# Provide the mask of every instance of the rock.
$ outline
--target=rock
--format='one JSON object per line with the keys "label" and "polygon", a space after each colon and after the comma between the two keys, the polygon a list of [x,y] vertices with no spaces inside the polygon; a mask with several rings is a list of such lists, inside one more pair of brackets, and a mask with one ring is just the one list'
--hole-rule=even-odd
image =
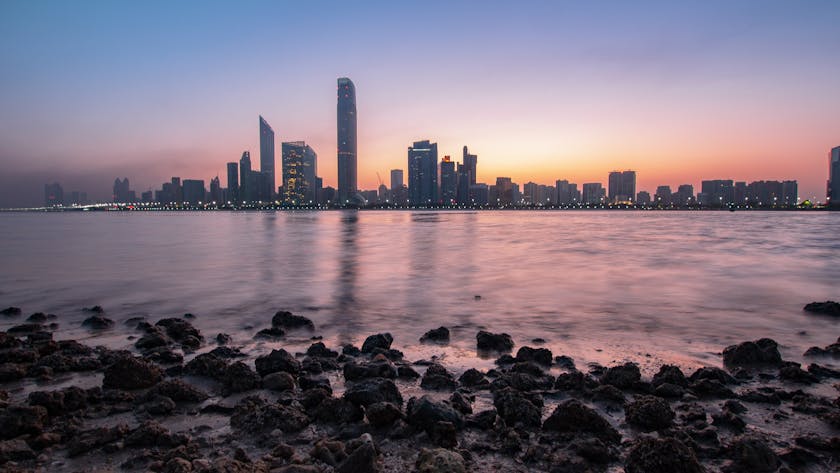
{"label": "rock", "polygon": [[417,473],[466,473],[466,468],[464,458],[456,452],[441,448],[429,449],[423,448],[418,455],[415,465]]}
{"label": "rock", "polygon": [[441,326],[441,327],[427,331],[420,339],[420,342],[428,342],[445,343],[449,342],[450,338],[450,333],[448,328]]}
{"label": "rock", "polygon": [[157,366],[137,358],[131,357],[124,357],[119,359],[105,370],[103,381],[103,387],[113,389],[132,390],[148,388],[158,383],[162,377],[162,370]]}
{"label": "rock", "polygon": [[373,335],[367,337],[362,346],[361,351],[363,353],[372,353],[376,347],[385,350],[389,350],[394,339],[390,333],[381,333]]}
{"label": "rock", "polygon": [[457,429],[463,428],[464,423],[463,416],[456,410],[449,405],[443,402],[436,401],[425,395],[420,398],[411,398],[407,405],[407,419],[409,423],[422,429],[428,433],[434,428],[436,423],[441,422],[449,422]]}
{"label": "rock", "polygon": [[780,365],[782,361],[781,355],[778,349],[778,344],[774,341],[768,338],[765,338],[754,341],[749,341],[727,347],[723,352],[724,365],[731,367],[761,365]]}
{"label": "rock", "polygon": [[18,364],[10,363],[4,363],[0,365],[0,383],[4,383],[21,379],[25,377],[27,372],[23,366]]}
{"label": "rock", "polygon": [[624,404],[625,400],[624,393],[619,389],[610,385],[602,385],[592,390],[592,400],[596,401],[620,404]]}
{"label": "rock", "polygon": [[189,441],[189,437],[181,434],[172,434],[171,432],[156,421],[146,421],[128,434],[125,439],[125,445],[132,447],[174,447],[185,444]]}
{"label": "rock", "polygon": [[42,406],[11,406],[4,409],[0,410],[0,439],[4,440],[11,439],[27,434],[33,436],[37,436],[43,431],[44,423],[48,417],[48,412],[46,408]]}
{"label": "rock", "polygon": [[681,386],[669,383],[663,383],[656,386],[654,391],[654,395],[665,398],[680,398],[685,395],[687,389]]}
{"label": "rock", "polygon": [[420,374],[411,367],[410,366],[401,364],[401,365],[397,366],[397,377],[401,379],[408,379],[412,380],[415,379],[420,378]]}
{"label": "rock", "polygon": [[345,355],[355,357],[361,356],[362,352],[361,351],[358,347],[356,347],[351,344],[347,344],[342,347],[342,354]]}
{"label": "rock", "polygon": [[807,312],[836,316],[840,316],[840,303],[833,301],[829,300],[824,302],[813,302],[809,303],[804,306],[803,310]]}
{"label": "rock", "polygon": [[426,370],[421,381],[421,387],[425,389],[438,390],[453,390],[457,387],[457,383],[454,378],[442,365],[433,362]]}
{"label": "rock", "polygon": [[277,469],[272,469],[271,472],[274,473],[322,473],[323,470],[315,466],[310,465],[294,464],[283,466]]}
{"label": "rock", "polygon": [[89,317],[82,322],[82,326],[97,330],[107,329],[114,326],[114,321],[108,318],[98,315],[93,316]]}
{"label": "rock", "polygon": [[674,418],[675,414],[667,402],[658,397],[647,395],[637,397],[632,401],[625,405],[625,418],[628,423],[646,432],[665,429],[671,426]]}
{"label": "rock", "polygon": [[662,365],[660,369],[654,376],[652,380],[652,385],[656,387],[666,383],[678,386],[685,387],[688,385],[688,381],[679,367],[672,365]]}
{"label": "rock", "polygon": [[356,382],[347,387],[344,398],[357,405],[366,406],[379,402],[391,402],[399,406],[402,405],[403,399],[399,391],[394,382],[388,379],[380,378],[372,378]]}
{"label": "rock", "polygon": [[331,441],[326,439],[322,439],[316,442],[310,453],[311,457],[319,460],[333,467],[337,466],[341,462],[347,457],[343,443],[339,441]]}
{"label": "rock", "polygon": [[475,397],[476,396],[466,396],[460,392],[456,391],[450,397],[449,402],[451,406],[460,412],[465,415],[472,414],[473,410],[471,404]]}
{"label": "rock", "polygon": [[573,372],[559,374],[555,381],[555,389],[562,391],[570,391],[585,392],[598,386],[598,383],[589,375],[579,371],[571,371]]}
{"label": "rock", "polygon": [[427,432],[427,434],[434,445],[445,448],[453,448],[458,445],[457,438],[457,430],[453,423],[445,421],[437,421]]}
{"label": "rock", "polygon": [[135,343],[135,347],[139,350],[148,350],[160,347],[166,347],[169,343],[168,338],[158,331],[151,331],[153,332],[147,333],[138,339]]}
{"label": "rock", "polygon": [[270,354],[256,358],[255,363],[257,372],[262,376],[276,372],[286,372],[295,375],[300,372],[301,366],[299,362],[290,354],[284,349],[272,350]]}
{"label": "rock", "polygon": [[763,439],[755,435],[744,435],[736,438],[729,444],[726,450],[729,456],[733,461],[733,471],[738,472],[762,473],[767,472],[767,473],[776,471],[779,462],[776,455]]}
{"label": "rock", "polygon": [[379,377],[393,379],[397,377],[398,372],[396,367],[385,358],[384,360],[377,360],[367,363],[357,363],[352,360],[347,362],[343,368],[343,374],[346,381],[355,381],[368,378],[375,378]]}
{"label": "rock", "polygon": [[811,384],[819,382],[819,378],[813,374],[800,368],[799,364],[793,363],[795,364],[787,364],[779,369],[779,375],[780,379],[787,381],[804,384]]}
{"label": "rock", "polygon": [[45,407],[51,416],[61,415],[84,408],[87,404],[87,394],[81,388],[75,387],[69,387],[64,389],[51,391],[36,391],[32,392],[28,395],[27,402],[33,406],[41,406]]}
{"label": "rock", "polygon": [[372,439],[369,434],[364,434],[361,438],[361,444],[356,448],[350,454],[336,469],[336,473],[378,473],[382,471],[381,467],[378,460],[378,454]]}
{"label": "rock", "polygon": [[632,387],[641,381],[641,374],[638,366],[634,363],[626,363],[624,364],[608,368],[600,380],[600,383],[614,386],[620,389],[626,389]]}
{"label": "rock", "polygon": [[388,427],[393,424],[396,420],[401,419],[405,417],[399,407],[389,402],[380,402],[369,405],[365,410],[365,415],[372,426],[380,428],[384,427]]}
{"label": "rock", "polygon": [[279,311],[272,317],[272,327],[280,327],[286,329],[303,329],[314,330],[315,328],[314,323],[309,319],[303,316],[294,315],[290,312],[286,311]]}
{"label": "rock", "polygon": [[476,369],[470,368],[461,375],[458,380],[463,386],[480,389],[489,387],[490,383],[482,372]]}
{"label": "rock", "polygon": [[320,378],[308,376],[302,376],[297,380],[301,389],[305,390],[313,388],[320,388],[325,390],[330,393],[332,393],[331,385],[329,379],[325,378]]}
{"label": "rock", "polygon": [[11,306],[1,310],[0,309],[0,314],[7,316],[13,316],[20,315],[22,312],[20,308]]}
{"label": "rock", "polygon": [[224,333],[220,333],[215,337],[217,344],[218,344],[222,346],[232,343],[233,339],[232,338],[229,334]]}
{"label": "rock", "polygon": [[257,332],[253,338],[258,339],[277,340],[285,336],[285,332],[282,328],[276,327],[271,328],[263,329]]}
{"label": "rock", "polygon": [[48,316],[45,314],[41,312],[37,312],[30,315],[26,320],[27,322],[36,323],[44,323],[48,320]]}
{"label": "rock", "polygon": [[35,453],[23,439],[17,439],[0,441],[0,466],[8,462],[14,462],[33,459],[37,456]]}
{"label": "rock", "polygon": [[30,334],[42,331],[44,327],[40,324],[34,323],[27,323],[23,324],[16,325],[8,329],[7,332],[9,334]]}
{"label": "rock", "polygon": [[736,397],[735,393],[724,385],[719,381],[714,379],[699,379],[701,380],[691,382],[689,389],[696,395],[700,397],[714,397],[726,399]]}
{"label": "rock", "polygon": [[67,444],[67,452],[69,457],[75,457],[88,452],[92,450],[117,441],[123,438],[128,432],[128,428],[125,424],[120,424],[112,427],[101,427],[85,431],[73,436]]}
{"label": "rock", "polygon": [[573,358],[565,355],[561,355],[554,358],[554,362],[560,367],[564,369],[572,371],[576,371],[576,367]]}
{"label": "rock", "polygon": [[328,349],[323,342],[318,342],[312,344],[307,350],[306,354],[311,357],[330,358],[336,358],[339,356],[338,352]]}
{"label": "rock", "polygon": [[311,405],[310,415],[317,420],[322,422],[342,425],[361,421],[364,417],[365,413],[360,407],[345,399],[327,396],[317,404]]}
{"label": "rock", "polygon": [[150,414],[163,416],[172,414],[176,406],[174,401],[169,397],[158,395],[153,395],[144,405],[145,410]]}
{"label": "rock", "polygon": [[513,426],[520,424],[526,427],[539,427],[541,422],[542,412],[541,405],[539,406],[533,403],[531,398],[524,396],[520,391],[507,387],[494,392],[494,405],[498,414],[508,425]]}
{"label": "rock", "polygon": [[465,422],[465,426],[477,428],[483,430],[488,430],[493,429],[498,417],[496,409],[490,409],[488,410],[482,411],[466,418]]}
{"label": "rock", "polygon": [[717,381],[722,384],[736,384],[737,382],[734,378],[725,371],[719,368],[713,367],[702,367],[693,373],[689,378],[689,382],[696,382],[702,380],[712,380]]}
{"label": "rock", "polygon": [[267,375],[262,379],[262,383],[265,388],[272,391],[293,391],[295,388],[295,382],[293,377],[289,374],[285,372],[275,372]]}
{"label": "rock", "polygon": [[309,417],[302,411],[292,406],[286,406],[274,403],[270,403],[258,396],[250,396],[241,400],[236,406],[230,420],[231,426],[235,429],[253,433],[268,433],[276,429],[286,433],[297,432],[304,429],[310,422]]}
{"label": "rock", "polygon": [[511,337],[507,333],[496,334],[484,331],[479,331],[476,336],[477,342],[477,349],[480,350],[504,352],[508,352],[512,350],[514,344]]}
{"label": "rock", "polygon": [[625,463],[625,473],[702,473],[706,471],[698,461],[693,451],[679,440],[670,437],[660,438],[643,437],[635,442],[628,453]]}
{"label": "rock", "polygon": [[99,314],[104,313],[104,309],[100,306],[96,305],[88,308],[83,308],[82,310],[86,312],[90,312]]}
{"label": "rock", "polygon": [[534,362],[544,366],[551,366],[553,356],[551,351],[546,348],[534,348],[523,346],[517,351],[516,358],[517,362]]}
{"label": "rock", "polygon": [[622,438],[609,422],[592,409],[584,405],[576,399],[569,399],[560,403],[542,425],[543,430],[559,432],[563,433],[568,432],[576,433],[583,432],[589,433],[602,440],[609,443],[618,443]]}
{"label": "rock", "polygon": [[811,363],[807,368],[808,372],[819,378],[840,378],[840,370],[832,369],[815,363]]}
{"label": "rock", "polygon": [[155,325],[163,328],[169,337],[186,348],[195,349],[199,347],[203,343],[204,338],[196,328],[188,321],[178,318],[166,318],[158,321]]}
{"label": "rock", "polygon": [[227,369],[227,363],[222,359],[209,353],[205,353],[197,356],[188,362],[183,369],[185,373],[194,375],[207,377],[218,381],[223,382]]}
{"label": "rock", "polygon": [[226,346],[219,346],[207,353],[222,359],[226,359],[243,358],[247,356],[246,354],[242,353],[240,349]]}
{"label": "rock", "polygon": [[712,424],[718,427],[726,427],[740,433],[745,431],[746,426],[746,422],[733,412],[725,408],[721,413],[712,414]]}
{"label": "rock", "polygon": [[261,385],[261,379],[259,375],[252,370],[249,366],[242,362],[238,361],[231,364],[227,367],[223,383],[227,392],[232,393],[243,392],[259,388]]}

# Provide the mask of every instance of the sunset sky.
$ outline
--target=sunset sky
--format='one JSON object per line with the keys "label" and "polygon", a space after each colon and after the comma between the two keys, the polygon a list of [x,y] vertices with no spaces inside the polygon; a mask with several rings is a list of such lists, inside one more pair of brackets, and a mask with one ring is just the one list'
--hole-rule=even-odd
{"label": "sunset sky", "polygon": [[206,179],[219,174],[225,186],[224,166],[249,149],[258,163],[258,114],[265,117],[277,133],[278,171],[280,141],[304,140],[318,152],[318,170],[326,185],[336,186],[336,77],[349,76],[357,87],[360,188],[378,187],[377,170],[386,182],[389,169],[406,167],[406,148],[419,139],[438,141],[440,152],[459,160],[463,144],[478,154],[478,181],[493,182],[497,176],[549,184],[562,177],[573,182],[605,182],[609,170],[636,169],[639,189],[653,192],[657,185],[699,184],[702,179],[729,178],[737,180],[798,179],[801,198],[824,200],[828,149],[840,145],[840,1],[744,1],[332,2],[42,1],[4,0],[0,8],[0,206],[40,204],[45,182],[59,180],[66,190],[85,190],[95,199],[110,195],[113,178],[127,176],[138,194],[174,176]]}

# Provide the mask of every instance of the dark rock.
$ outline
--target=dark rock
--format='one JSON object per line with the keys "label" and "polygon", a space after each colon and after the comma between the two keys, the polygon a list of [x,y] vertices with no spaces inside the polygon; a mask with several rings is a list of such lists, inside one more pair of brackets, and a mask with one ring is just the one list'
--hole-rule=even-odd
{"label": "dark rock", "polygon": [[479,331],[476,336],[478,350],[505,352],[511,351],[514,345],[511,336],[505,333],[497,334],[484,331]]}
{"label": "dark rock", "polygon": [[42,331],[44,327],[40,324],[34,323],[28,323],[16,325],[8,329],[7,332],[9,334],[27,334]]}
{"label": "dark rock", "polygon": [[271,328],[263,329],[256,333],[254,337],[256,339],[262,339],[275,340],[281,338],[285,336],[285,332],[282,328],[276,327]]}
{"label": "dark rock", "polygon": [[534,362],[544,366],[551,366],[553,356],[551,351],[546,348],[534,348],[523,346],[517,351],[516,358],[517,362]]}
{"label": "dark rock", "polygon": [[36,323],[44,323],[48,320],[48,316],[45,314],[41,312],[37,312],[30,315],[26,320],[27,322]]}
{"label": "dark rock", "polygon": [[218,344],[223,346],[232,343],[233,339],[232,338],[229,334],[224,333],[220,333],[215,337],[216,341]]}
{"label": "dark rock", "polygon": [[589,375],[579,371],[574,371],[567,373],[562,373],[558,375],[555,381],[555,389],[562,391],[570,391],[585,392],[595,388],[598,386],[598,382],[596,381]]}
{"label": "dark rock", "polygon": [[339,356],[338,352],[328,349],[323,342],[318,342],[312,344],[307,350],[306,354],[311,357],[332,358],[336,358]]}
{"label": "dark rock", "polygon": [[279,311],[272,317],[272,327],[281,327],[287,329],[301,329],[299,328],[314,330],[314,323],[309,319],[302,316],[294,315],[290,312],[286,311]]}
{"label": "dark rock", "polygon": [[343,368],[343,375],[347,381],[355,381],[368,378],[386,378],[393,379],[397,377],[398,372],[396,367],[388,360],[380,360],[367,363],[357,363],[351,360],[346,363]]}
{"label": "dark rock", "polygon": [[725,409],[720,413],[712,414],[712,424],[719,427],[727,427],[738,433],[744,432],[746,426],[746,422],[733,412]]}
{"label": "dark rock", "polygon": [[28,435],[37,436],[43,431],[44,423],[48,417],[48,412],[46,408],[42,406],[11,406],[4,409],[0,410],[0,439],[6,440],[28,434]]}
{"label": "dark rock", "polygon": [[733,392],[719,381],[714,379],[699,379],[701,380],[691,382],[689,389],[698,396],[703,397],[714,397],[726,399],[737,397]]}
{"label": "dark rock", "polygon": [[600,380],[600,383],[614,386],[621,389],[626,389],[632,387],[641,381],[641,374],[638,366],[634,363],[626,363],[624,364],[608,368]]}
{"label": "dark rock", "polygon": [[625,462],[625,473],[702,473],[706,471],[698,461],[693,451],[682,442],[674,438],[660,438],[642,437],[632,445]]}
{"label": "dark rock", "polygon": [[542,425],[543,430],[565,433],[579,433],[583,432],[589,433],[602,440],[609,443],[618,443],[622,438],[609,422],[592,409],[586,406],[576,399],[569,399],[560,403]]}
{"label": "dark rock", "polygon": [[455,391],[450,397],[449,401],[450,405],[460,412],[465,415],[472,414],[472,408],[471,404],[474,399],[474,396],[466,396],[460,392]]}
{"label": "dark rock", "polygon": [[25,377],[27,373],[26,369],[22,365],[11,363],[4,363],[0,365],[0,383],[4,383],[21,379]]}
{"label": "dark rock", "polygon": [[259,388],[261,385],[261,377],[243,362],[234,362],[227,367],[223,383],[227,392],[232,393],[243,392]]}
{"label": "dark rock", "polygon": [[749,341],[727,347],[723,352],[724,365],[731,367],[761,365],[780,365],[782,361],[781,355],[778,349],[778,344],[774,341],[768,338],[765,338],[754,341]]}
{"label": "dark rock", "polygon": [[378,454],[372,439],[368,434],[363,435],[359,446],[352,451],[345,461],[340,464],[336,469],[336,473],[378,473],[382,471],[378,458]]}
{"label": "dark rock", "polygon": [[667,383],[678,386],[685,387],[688,385],[688,381],[679,367],[672,365],[664,365],[660,367],[660,369],[654,376],[652,380],[653,386],[657,387],[663,384]]}
{"label": "dark rock", "polygon": [[654,395],[665,398],[680,398],[685,395],[687,389],[682,386],[677,385],[669,383],[664,383],[657,385],[654,391]]}
{"label": "dark rock", "polygon": [[162,396],[166,396],[176,402],[201,402],[209,398],[208,394],[193,386],[179,379],[168,379],[159,383],[152,388],[151,392]]}
{"label": "dark rock", "polygon": [[689,377],[689,381],[694,382],[702,380],[715,380],[722,384],[736,384],[737,382],[734,378],[725,371],[719,368],[713,367],[702,367],[696,371]]}
{"label": "dark rock", "polygon": [[736,400],[728,400],[723,403],[723,408],[737,414],[741,414],[747,412],[748,410],[744,405]]}
{"label": "dark rock", "polygon": [[486,378],[484,374],[476,369],[470,368],[461,375],[458,380],[463,386],[480,389],[489,387],[490,383]]}
{"label": "dark rock", "polygon": [[101,330],[110,328],[114,326],[114,321],[105,317],[98,315],[93,316],[89,317],[82,322],[82,326],[87,327],[91,329]]}
{"label": "dark rock", "polygon": [[361,350],[357,347],[356,347],[351,344],[347,344],[342,347],[342,354],[345,355],[349,356],[356,357],[360,356],[362,354]]}
{"label": "dark rock", "polygon": [[332,393],[332,388],[329,379],[325,378],[314,377],[308,376],[301,376],[298,380],[298,384],[300,385],[301,389],[305,390],[313,388],[320,388]]}
{"label": "dark rock", "polygon": [[207,377],[218,381],[223,382],[227,369],[227,363],[222,359],[209,353],[205,353],[197,356],[188,362],[184,367],[184,371],[188,374]]}
{"label": "dark rock", "polygon": [[153,421],[146,421],[128,434],[125,439],[125,445],[133,447],[163,447],[167,448],[185,444],[189,439],[186,435],[180,434],[173,434],[167,429],[157,422]]}
{"label": "dark rock", "polygon": [[262,383],[265,388],[272,391],[293,391],[295,388],[295,383],[294,378],[290,374],[283,372],[275,372],[267,375],[262,379]]}
{"label": "dark rock", "polygon": [[16,348],[20,347],[21,343],[19,339],[13,336],[11,336],[4,332],[0,332],[0,349]]}
{"label": "dark rock", "polygon": [[332,398],[332,394],[330,390],[319,388],[312,388],[301,391],[297,398],[301,405],[303,405],[305,409],[312,410]]}
{"label": "dark rock", "polygon": [[168,397],[159,395],[155,395],[150,397],[144,405],[145,411],[153,415],[170,415],[174,410],[176,406],[174,401]]}
{"label": "dark rock", "polygon": [[394,382],[388,379],[380,378],[372,378],[353,383],[345,391],[344,398],[357,405],[366,406],[379,402],[391,402],[399,406],[402,405],[403,399],[399,391]]}
{"label": "dark rock", "polygon": [[160,381],[162,377],[162,370],[157,366],[137,358],[131,357],[125,357],[119,359],[105,370],[103,381],[103,387],[107,388],[127,390],[132,390],[148,388],[154,385]]}
{"label": "dark rock", "polygon": [[495,409],[482,411],[466,418],[465,425],[469,427],[474,427],[483,430],[489,430],[493,428],[498,417]]}
{"label": "dark rock", "polygon": [[33,406],[37,405],[45,407],[51,416],[55,416],[85,408],[87,404],[87,395],[85,391],[77,387],[70,387],[52,391],[36,391],[32,392],[28,395],[27,402]]}
{"label": "dark rock", "polygon": [[[14,462],[33,459],[37,456],[35,453],[23,439],[15,439],[9,440],[0,441],[0,466],[8,462]],[[13,469],[8,471],[14,471]]]}
{"label": "dark rock", "polygon": [[322,422],[342,425],[361,421],[364,417],[365,413],[360,407],[343,398],[326,397],[321,402],[316,405],[311,407],[311,416]]}
{"label": "dark rock", "polygon": [[404,419],[404,415],[398,406],[388,402],[380,402],[369,405],[365,410],[365,414],[370,424],[375,427],[381,428],[390,426],[399,419]]}
{"label": "dark rock", "polygon": [[517,359],[513,356],[509,354],[504,354],[498,358],[495,362],[495,364],[500,366],[507,365],[511,365],[515,363]]}
{"label": "dark rock", "polygon": [[456,410],[449,405],[443,402],[436,401],[425,395],[420,398],[412,398],[408,401],[407,408],[407,419],[410,424],[424,430],[430,434],[438,422],[446,422],[450,423],[457,429],[463,428],[464,423],[463,416]]}
{"label": "dark rock", "polygon": [[675,414],[667,402],[660,398],[654,396],[644,395],[636,397],[633,401],[629,402],[625,405],[625,416],[626,420],[629,424],[646,432],[665,429],[671,426],[674,418]]}
{"label": "dark rock", "polygon": [[840,378],[840,370],[835,370],[815,363],[811,363],[807,368],[808,372],[820,378]]}
{"label": "dark rock", "polygon": [[395,362],[401,361],[405,355],[401,351],[394,349],[385,349],[376,347],[371,350],[370,355],[374,357],[374,358],[380,355],[386,359]]}
{"label": "dark rock", "polygon": [[526,427],[539,427],[541,422],[542,412],[541,405],[539,406],[533,403],[531,398],[527,397],[519,391],[509,387],[494,391],[493,397],[494,399],[494,405],[498,414],[508,425],[513,426],[520,424]]}
{"label": "dark rock", "polygon": [[138,339],[135,343],[135,347],[139,350],[147,350],[167,346],[169,343],[169,339],[161,333],[157,331],[154,331],[147,333]]}
{"label": "dark rock", "polygon": [[420,342],[433,342],[442,343],[449,342],[450,338],[450,333],[448,328],[441,326],[441,327],[427,331],[420,339]]}
{"label": "dark rock", "polygon": [[299,373],[301,368],[300,364],[294,357],[284,349],[272,350],[270,354],[256,358],[255,362],[256,370],[261,376],[280,371],[289,373],[295,375]]}
{"label": "dark rock", "polygon": [[433,362],[426,370],[421,381],[421,387],[425,389],[438,390],[453,390],[457,387],[457,383],[454,378],[442,365]]}
{"label": "dark rock", "polygon": [[411,367],[407,365],[399,365],[397,368],[397,377],[401,379],[415,379],[420,378],[420,374],[415,370]]}
{"label": "dark rock", "polygon": [[241,352],[240,349],[226,346],[219,346],[208,352],[209,354],[217,357],[223,359],[227,359],[242,358],[247,356],[246,354]]}
{"label": "dark rock", "polygon": [[199,330],[187,321],[179,318],[166,318],[158,321],[155,325],[163,328],[168,336],[178,343],[187,348],[195,349],[200,346],[204,339]]}
{"label": "dark rock", "polygon": [[67,448],[68,456],[75,457],[95,449],[122,439],[128,432],[128,427],[122,424],[111,427],[102,427],[89,430],[73,436],[67,444]]}
{"label": "dark rock", "polygon": [[253,433],[268,433],[275,429],[288,433],[298,432],[306,427],[310,422],[309,417],[302,411],[294,407],[271,403],[257,396],[249,396],[240,401],[236,406],[230,420],[231,426],[235,429]]}
{"label": "dark rock", "polygon": [[819,379],[813,374],[800,368],[799,364],[788,364],[779,368],[779,375],[780,379],[787,381],[804,384],[810,384],[819,382]]}
{"label": "dark rock", "polygon": [[554,362],[560,367],[567,370],[574,371],[576,370],[575,361],[570,357],[565,355],[561,355],[554,358]]}
{"label": "dark rock", "polygon": [[813,302],[809,303],[804,306],[803,310],[807,312],[836,316],[840,316],[840,303],[833,301],[829,300],[824,302]]}
{"label": "dark rock", "polygon": [[434,445],[446,448],[453,448],[457,446],[457,430],[453,423],[445,421],[438,421],[428,430],[427,434]]}
{"label": "dark rock", "polygon": [[1,310],[0,309],[0,314],[7,316],[13,316],[20,315],[22,312],[20,308],[11,306]]}
{"label": "dark rock", "polygon": [[415,465],[417,473],[464,473],[467,471],[464,458],[459,453],[442,448],[429,449],[423,448],[419,453]]}
{"label": "dark rock", "polygon": [[592,390],[592,401],[609,402],[623,404],[625,401],[624,393],[619,389],[610,385],[602,385]]}
{"label": "dark rock", "polygon": [[96,305],[88,308],[83,308],[83,311],[88,312],[90,312],[100,314],[104,313],[104,309],[100,306]]}
{"label": "dark rock", "polygon": [[727,450],[729,456],[733,461],[733,471],[739,472],[762,473],[766,472],[768,473],[776,471],[779,462],[776,455],[763,439],[755,435],[745,435],[736,438],[728,445]]}
{"label": "dark rock", "polygon": [[746,402],[761,403],[779,405],[781,402],[781,398],[774,392],[767,392],[759,390],[749,390],[740,394],[738,398]]}
{"label": "dark rock", "polygon": [[332,441],[325,439],[321,439],[314,445],[310,453],[311,457],[319,460],[324,463],[333,467],[337,466],[342,461],[347,457],[343,443],[339,441]]}
{"label": "dark rock", "polygon": [[392,335],[389,333],[381,333],[373,335],[367,337],[362,346],[361,351],[363,353],[369,353],[373,352],[375,348],[386,350],[390,349],[393,339]]}

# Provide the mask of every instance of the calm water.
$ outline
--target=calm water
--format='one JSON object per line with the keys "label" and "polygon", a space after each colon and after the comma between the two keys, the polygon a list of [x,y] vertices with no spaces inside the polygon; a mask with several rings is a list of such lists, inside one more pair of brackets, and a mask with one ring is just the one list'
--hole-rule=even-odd
{"label": "calm water", "polygon": [[[138,314],[153,319],[191,312],[197,316],[195,323],[208,338],[223,330],[244,344],[259,329],[269,326],[272,313],[283,308],[312,318],[328,344],[362,341],[370,332],[391,331],[396,345],[414,357],[441,355],[454,364],[491,364],[490,360],[474,360],[475,333],[480,328],[511,333],[518,346],[540,336],[556,354],[569,354],[580,362],[632,359],[650,367],[666,361],[686,366],[720,363],[717,354],[727,344],[768,335],[783,344],[785,358],[798,359],[807,346],[831,344],[840,334],[840,320],[804,314],[800,308],[810,300],[840,299],[840,213],[729,212],[335,212],[226,213],[110,213],[0,214],[0,306],[19,305],[26,314],[39,311],[56,313],[61,327],[60,338],[91,337],[111,346],[129,346],[131,330],[119,323]],[[78,326],[85,315],[80,308],[99,303],[118,324],[116,330],[92,336]],[[416,341],[424,331],[444,324],[454,330],[450,348],[422,346]],[[300,334],[280,344],[306,347],[308,334]],[[251,351],[265,350],[273,344],[248,345]],[[20,320],[0,320],[4,328]]]}

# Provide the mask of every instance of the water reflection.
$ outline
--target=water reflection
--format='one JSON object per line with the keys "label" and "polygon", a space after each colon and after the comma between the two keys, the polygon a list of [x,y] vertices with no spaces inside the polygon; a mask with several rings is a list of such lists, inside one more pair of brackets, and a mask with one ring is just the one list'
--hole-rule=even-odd
{"label": "water reflection", "polygon": [[[360,310],[357,293],[358,293],[357,283],[359,262],[358,233],[358,224],[359,216],[357,211],[342,211],[340,219],[340,252],[338,256],[339,264],[336,281],[335,298],[335,322],[342,327],[352,327],[356,325]],[[349,334],[345,332],[341,341],[350,342]]]}

